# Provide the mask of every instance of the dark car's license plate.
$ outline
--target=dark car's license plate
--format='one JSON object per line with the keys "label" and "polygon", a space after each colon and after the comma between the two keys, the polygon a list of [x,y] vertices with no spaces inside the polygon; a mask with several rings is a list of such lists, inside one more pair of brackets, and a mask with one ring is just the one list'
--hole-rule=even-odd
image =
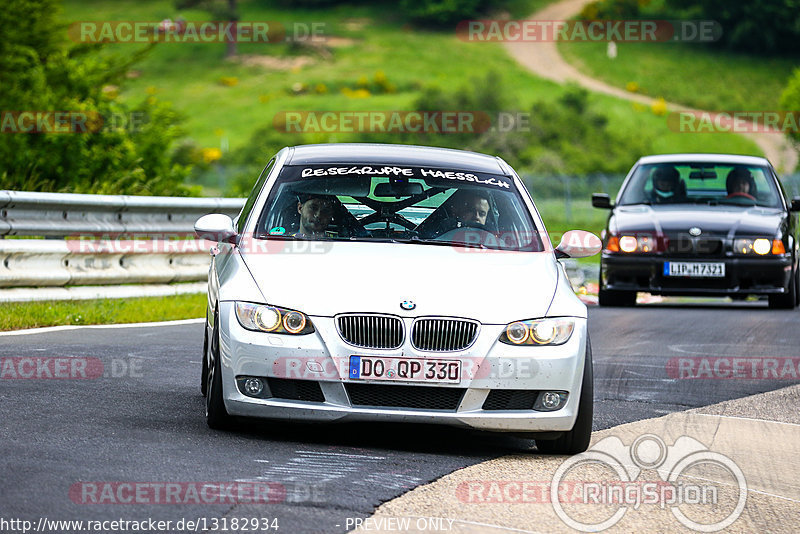
{"label": "dark car's license plate", "polygon": [[664,262],[663,276],[687,277],[713,277],[717,278],[725,276],[725,264],[720,262]]}

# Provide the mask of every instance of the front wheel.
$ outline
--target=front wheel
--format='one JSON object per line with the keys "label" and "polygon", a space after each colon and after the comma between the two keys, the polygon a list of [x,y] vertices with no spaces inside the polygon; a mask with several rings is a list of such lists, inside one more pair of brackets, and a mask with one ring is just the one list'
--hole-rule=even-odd
{"label": "front wheel", "polygon": [[798,271],[795,271],[792,275],[787,293],[775,295],[769,295],[769,308],[776,309],[794,309],[798,304],[798,283],[797,279],[798,275]]}
{"label": "front wheel", "polygon": [[634,291],[626,291],[614,290],[600,289],[598,296],[598,304],[601,306],[626,307],[635,306],[637,293]]}
{"label": "front wheel", "polygon": [[231,417],[227,412],[224,404],[221,374],[220,352],[219,345],[219,316],[216,314],[213,332],[211,338],[211,349],[209,354],[212,361],[208,361],[208,369],[206,381],[207,385],[206,408],[206,417],[208,426],[213,429],[224,429],[230,427]]}
{"label": "front wheel", "polygon": [[202,396],[206,398],[207,392],[208,361],[208,334],[207,321],[204,325],[204,337],[202,357],[200,387]]}
{"label": "front wheel", "polygon": [[573,455],[586,451],[591,439],[593,415],[593,371],[590,341],[587,337],[585,363],[577,418],[572,429],[564,433],[561,437],[554,440],[537,440],[536,445],[539,452],[546,454],[560,454]]}

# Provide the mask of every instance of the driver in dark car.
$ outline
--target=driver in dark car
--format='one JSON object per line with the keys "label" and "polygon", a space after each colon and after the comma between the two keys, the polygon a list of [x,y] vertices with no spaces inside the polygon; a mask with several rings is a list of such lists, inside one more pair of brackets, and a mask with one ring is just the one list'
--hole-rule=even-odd
{"label": "driver in dark car", "polygon": [[738,167],[730,171],[726,179],[727,199],[742,197],[751,200],[756,200],[752,193],[755,193],[755,183],[751,172],[745,168]]}
{"label": "driver in dark car", "polygon": [[658,203],[673,202],[680,199],[680,173],[675,167],[659,167],[653,171],[652,179],[653,185],[653,192],[652,201]]}

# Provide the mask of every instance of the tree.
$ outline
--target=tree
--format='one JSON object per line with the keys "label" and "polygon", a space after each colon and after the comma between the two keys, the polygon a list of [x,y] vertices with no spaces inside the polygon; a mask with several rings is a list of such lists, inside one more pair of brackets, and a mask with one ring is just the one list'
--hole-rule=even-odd
{"label": "tree", "polygon": [[[789,110],[789,113],[793,113],[796,119],[800,118],[800,67],[794,71],[794,72],[782,94],[781,101],[781,105],[784,109]],[[791,137],[800,142],[800,131],[795,130],[790,132],[787,132]]]}
{"label": "tree", "polygon": [[[25,190],[146,194],[186,194],[190,191],[182,183],[189,169],[173,163],[170,156],[170,146],[181,134],[178,115],[168,106],[150,98],[136,105],[121,103],[110,88],[119,87],[131,65],[147,53],[149,47],[125,58],[102,53],[100,44],[67,45],[64,26],[57,23],[58,0],[7,0],[0,14],[0,92],[0,111],[4,133],[0,134],[0,188]],[[64,133],[53,133],[54,118],[59,114],[84,120],[61,129]],[[35,118],[33,133],[21,133],[23,114]]]}

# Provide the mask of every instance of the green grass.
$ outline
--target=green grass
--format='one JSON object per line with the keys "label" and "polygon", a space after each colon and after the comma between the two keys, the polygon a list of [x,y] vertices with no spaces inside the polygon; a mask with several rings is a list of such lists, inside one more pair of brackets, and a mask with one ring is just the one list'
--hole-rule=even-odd
{"label": "green grass", "polygon": [[558,49],[566,59],[584,73],[618,87],[625,88],[628,83],[637,83],[639,93],[700,109],[715,111],[761,110],[778,110],[781,94],[794,68],[798,66],[797,60],[786,58],[766,58],[711,49],[698,44],[670,43],[618,43],[618,56],[614,60],[607,57],[607,43],[581,42],[561,42]]}
{"label": "green grass", "polygon": [[111,299],[64,301],[50,301],[15,303],[3,303],[3,312],[0,316],[0,331],[14,330],[49,326],[130,323],[164,321],[204,317],[207,298],[205,294],[188,294],[165,297],[150,297],[126,299]]}
{"label": "green grass", "polygon": [[[269,8],[260,2],[241,0],[242,20],[293,22],[325,22],[325,35],[346,39],[329,48],[330,57],[324,57],[316,51],[301,47],[290,48],[285,44],[240,44],[240,52],[285,59],[304,55],[312,58],[313,63],[299,68],[278,70],[223,61],[224,44],[160,43],[136,68],[136,78],[128,79],[119,98],[135,102],[151,96],[170,102],[186,116],[185,129],[200,146],[237,148],[248,142],[255,129],[272,122],[275,113],[290,110],[384,110],[409,109],[423,86],[436,84],[444,88],[457,88],[483,78],[488,70],[502,73],[514,110],[528,110],[534,101],[553,101],[565,92],[562,86],[533,76],[513,61],[498,43],[463,42],[453,32],[413,29],[387,15],[385,6],[337,6],[322,10]],[[648,136],[656,153],[694,150],[760,154],[754,144],[735,135],[680,134],[669,130],[664,117],[654,115],[650,108],[636,109],[630,103],[595,94],[592,103],[610,116],[614,128],[632,135]],[[89,20],[153,21],[178,15],[171,1],[97,0],[65,0],[63,18],[68,21]],[[352,98],[341,92],[342,88],[356,89],[360,78],[371,80],[381,71],[396,89],[393,93],[372,94],[365,98]],[[521,0],[514,5],[514,16],[530,13],[549,2],[542,0]],[[108,47],[109,52],[130,53],[143,45],[117,44]],[[209,20],[208,13],[188,10],[180,13],[188,20]],[[335,142],[342,139],[334,134],[313,139],[318,142]],[[219,81],[224,77],[238,79],[238,83],[230,88]],[[292,89],[297,83],[312,90],[296,94]],[[312,89],[323,83],[329,92],[318,94]]]}

